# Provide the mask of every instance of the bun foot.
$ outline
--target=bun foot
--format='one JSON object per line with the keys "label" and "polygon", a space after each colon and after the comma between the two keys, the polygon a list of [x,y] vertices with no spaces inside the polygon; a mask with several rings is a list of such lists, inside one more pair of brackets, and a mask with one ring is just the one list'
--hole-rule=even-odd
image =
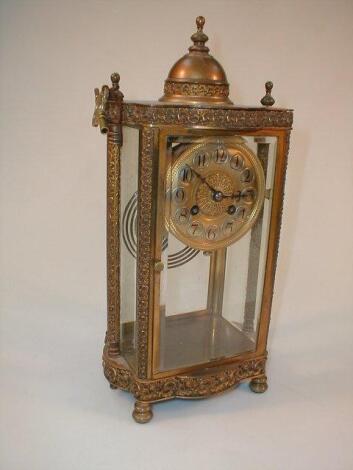
{"label": "bun foot", "polygon": [[151,404],[147,402],[136,401],[135,404],[134,410],[132,414],[133,417],[136,422],[141,424],[149,422],[152,418],[153,417],[152,408]]}
{"label": "bun foot", "polygon": [[263,393],[267,390],[268,386],[267,381],[267,377],[265,376],[261,376],[263,377],[258,377],[251,380],[249,386],[251,390],[255,393]]}

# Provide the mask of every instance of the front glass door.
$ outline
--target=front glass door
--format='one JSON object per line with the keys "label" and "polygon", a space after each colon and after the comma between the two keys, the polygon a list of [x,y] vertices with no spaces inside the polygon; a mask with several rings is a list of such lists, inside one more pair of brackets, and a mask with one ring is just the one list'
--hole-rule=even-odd
{"label": "front glass door", "polygon": [[256,350],[258,328],[262,297],[272,201],[272,197],[277,148],[277,138],[271,137],[215,135],[205,138],[185,136],[181,137],[169,136],[165,146],[160,180],[165,182],[159,200],[157,243],[157,252],[165,268],[160,274],[158,286],[159,292],[155,306],[158,338],[154,346],[155,373],[185,368]]}

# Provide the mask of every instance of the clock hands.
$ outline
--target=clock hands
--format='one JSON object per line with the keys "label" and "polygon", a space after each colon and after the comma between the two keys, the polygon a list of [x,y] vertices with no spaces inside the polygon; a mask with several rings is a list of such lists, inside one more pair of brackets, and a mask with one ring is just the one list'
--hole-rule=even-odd
{"label": "clock hands", "polygon": [[223,194],[223,198],[229,198],[237,200],[235,201],[240,201],[240,199],[246,196],[245,194],[241,194],[241,191],[239,190],[234,193],[230,195],[227,195]]}
{"label": "clock hands", "polygon": [[222,201],[224,197],[225,197],[221,191],[217,190],[210,185],[205,177],[204,177],[193,168],[189,165],[187,164],[186,166],[200,179],[202,183],[206,184],[208,187],[212,192],[212,194],[214,201],[218,202]]}
{"label": "clock hands", "polygon": [[221,191],[217,190],[210,185],[205,177],[204,177],[199,173],[192,167],[190,165],[186,164],[187,167],[200,179],[202,183],[206,184],[213,194],[213,198],[216,202],[220,202],[221,201],[225,198],[235,199],[236,201],[240,201],[241,199],[246,197],[246,194],[241,194],[241,191],[239,190],[234,193],[229,195],[225,194],[224,195]]}
{"label": "clock hands", "polygon": [[213,193],[214,194],[218,192],[220,192],[215,189],[208,183],[206,178],[204,177],[199,173],[192,167],[190,165],[186,164],[186,165],[201,181],[206,184]]}
{"label": "clock hands", "polygon": [[223,198],[229,198],[237,200],[235,201],[239,201],[243,198],[245,198],[249,196],[249,192],[251,192],[252,194],[253,190],[252,189],[248,189],[247,192],[243,193],[245,192],[239,190],[234,193],[230,195],[228,195],[222,194]]}

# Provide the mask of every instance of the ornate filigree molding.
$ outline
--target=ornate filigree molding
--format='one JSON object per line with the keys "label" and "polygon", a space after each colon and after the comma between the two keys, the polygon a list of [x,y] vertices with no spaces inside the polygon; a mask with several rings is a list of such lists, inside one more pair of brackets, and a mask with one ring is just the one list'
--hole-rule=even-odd
{"label": "ornate filigree molding", "polygon": [[103,361],[104,374],[107,379],[114,388],[119,388],[123,390],[131,392],[137,400],[148,402],[176,398],[201,398],[217,394],[233,387],[243,380],[251,378],[263,376],[265,373],[265,367],[266,357],[243,361],[231,367],[220,370],[214,371],[209,370],[208,375],[187,375],[168,377],[149,381],[137,379],[130,370],[118,366],[116,362],[112,361],[107,358]]}
{"label": "ornate filigree molding", "polygon": [[164,93],[166,97],[175,95],[174,96],[205,97],[228,97],[229,93],[229,85],[223,84],[216,84],[194,83],[190,82],[188,83],[182,82],[182,83],[171,81],[166,80],[164,87]]}
{"label": "ornate filigree molding", "polygon": [[119,137],[117,132],[109,132],[107,143],[107,311],[107,331],[105,340],[110,346],[111,352],[119,353],[120,349],[120,251],[120,236],[119,231],[120,209],[120,154]]}
{"label": "ornate filigree molding", "polygon": [[138,235],[137,258],[137,265],[139,268],[137,274],[137,326],[138,346],[137,350],[138,362],[138,376],[141,378],[147,378],[148,360],[148,336],[149,320],[150,298],[150,279],[152,267],[152,234],[153,230],[152,223],[152,184],[153,158],[153,146],[155,130],[150,128],[144,128],[142,132],[142,139],[139,168],[140,168],[138,195]]}
{"label": "ornate filigree molding", "polygon": [[269,109],[265,108],[253,109],[219,108],[214,108],[183,106],[175,106],[147,105],[135,103],[124,103],[123,108],[123,123],[130,125],[187,125],[216,128],[220,127],[228,129],[249,129],[272,128],[276,127],[285,128],[291,128],[293,120],[293,114],[291,110]]}
{"label": "ornate filigree molding", "polygon": [[[100,126],[101,133],[107,134],[107,328],[105,342],[108,346],[111,355],[117,355],[120,351],[120,236],[119,232],[120,214],[120,148],[122,144],[122,109],[123,95],[119,88],[120,75],[116,73],[111,74],[112,87],[110,88],[105,84],[101,89],[95,88],[95,108],[92,121],[92,125],[96,127]],[[114,120],[110,119],[112,110],[114,111]]]}

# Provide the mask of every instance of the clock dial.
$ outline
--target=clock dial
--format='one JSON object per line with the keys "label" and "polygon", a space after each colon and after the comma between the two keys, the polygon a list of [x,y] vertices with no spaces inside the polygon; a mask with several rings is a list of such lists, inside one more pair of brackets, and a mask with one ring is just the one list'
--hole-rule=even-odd
{"label": "clock dial", "polygon": [[204,140],[200,143],[182,147],[173,153],[172,161],[167,172],[167,194],[171,195],[170,204],[167,204],[166,225],[176,238],[191,247],[203,250],[212,250],[228,246],[240,238],[252,227],[262,208],[264,197],[264,175],[260,161],[245,143],[240,138],[217,140],[209,138]]}

